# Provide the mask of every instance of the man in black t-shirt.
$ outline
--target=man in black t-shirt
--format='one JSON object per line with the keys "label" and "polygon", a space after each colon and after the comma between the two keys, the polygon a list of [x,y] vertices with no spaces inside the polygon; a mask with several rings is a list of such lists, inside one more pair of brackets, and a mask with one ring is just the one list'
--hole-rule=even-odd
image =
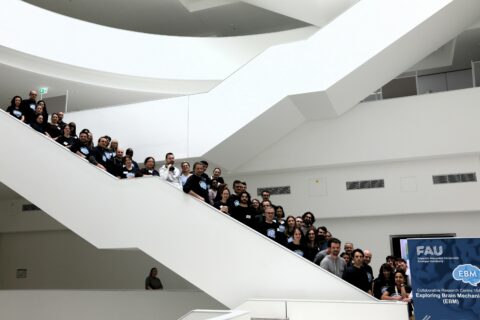
{"label": "man in black t-shirt", "polygon": [[34,118],[35,114],[35,110],[37,102],[37,99],[36,101],[38,95],[36,91],[32,90],[29,93],[29,99],[24,99],[21,104],[21,112],[22,110],[24,117],[25,115],[25,122],[28,123],[32,122]]}
{"label": "man in black t-shirt", "polygon": [[360,249],[355,249],[352,253],[353,258],[353,262],[351,266],[347,267],[343,274],[342,278],[346,281],[360,289],[370,294],[371,294],[371,285],[366,272],[363,266],[364,262],[364,252]]}
{"label": "man in black t-shirt", "polygon": [[285,237],[284,233],[278,231],[279,226],[274,220],[274,207],[267,207],[264,212],[265,220],[258,224],[257,229],[258,232],[272,239],[281,244],[285,244]]}
{"label": "man in black t-shirt", "polygon": [[89,159],[90,156],[92,156],[92,151],[88,145],[88,137],[87,132],[83,131],[79,133],[79,139],[71,146],[70,150],[78,155],[83,158]]}
{"label": "man in black t-shirt", "polygon": [[202,175],[204,172],[204,165],[197,161],[194,165],[194,174],[189,177],[183,187],[184,192],[193,196],[208,203],[209,203],[208,186],[207,181]]}
{"label": "man in black t-shirt", "polygon": [[94,149],[92,153],[97,163],[102,166],[105,171],[108,166],[109,166],[111,161],[112,161],[112,154],[107,148],[108,142],[106,138],[104,137],[100,137],[97,145]]}
{"label": "man in black t-shirt", "polygon": [[256,224],[255,215],[255,210],[247,204],[250,202],[250,196],[248,192],[241,192],[240,197],[240,204],[237,206],[232,208],[232,211],[229,211],[231,216],[237,220],[251,227],[251,228],[255,228]]}

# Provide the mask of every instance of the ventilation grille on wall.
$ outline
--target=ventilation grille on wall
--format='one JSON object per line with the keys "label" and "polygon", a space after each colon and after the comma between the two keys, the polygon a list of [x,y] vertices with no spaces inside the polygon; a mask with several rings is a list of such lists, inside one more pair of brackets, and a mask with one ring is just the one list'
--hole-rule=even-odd
{"label": "ventilation grille on wall", "polygon": [[346,184],[346,189],[349,190],[371,189],[374,188],[384,188],[384,179],[375,179],[377,180],[372,180],[352,181],[347,181]]}
{"label": "ventilation grille on wall", "polygon": [[25,204],[23,205],[22,206],[22,210],[23,212],[32,211],[40,211],[40,209],[36,206],[32,204]]}
{"label": "ventilation grille on wall", "polygon": [[434,185],[435,184],[457,183],[464,182],[477,182],[476,173],[462,173],[460,174],[436,175],[432,176]]}
{"label": "ventilation grille on wall", "polygon": [[290,194],[290,186],[281,186],[277,187],[271,187],[257,188],[257,195],[260,197],[263,191],[267,191],[270,192],[271,195],[277,195]]}

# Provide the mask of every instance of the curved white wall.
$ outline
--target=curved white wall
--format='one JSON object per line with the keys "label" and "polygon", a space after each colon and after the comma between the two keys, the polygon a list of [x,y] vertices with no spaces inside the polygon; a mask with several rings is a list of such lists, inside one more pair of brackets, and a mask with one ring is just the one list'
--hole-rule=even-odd
{"label": "curved white wall", "polygon": [[55,62],[98,71],[138,77],[177,80],[221,80],[259,53],[272,45],[306,38],[317,29],[312,27],[270,34],[225,38],[199,38],[179,37],[145,34],[106,27],[74,19],[45,10],[18,0],[3,0],[0,15],[0,45],[27,54]]}

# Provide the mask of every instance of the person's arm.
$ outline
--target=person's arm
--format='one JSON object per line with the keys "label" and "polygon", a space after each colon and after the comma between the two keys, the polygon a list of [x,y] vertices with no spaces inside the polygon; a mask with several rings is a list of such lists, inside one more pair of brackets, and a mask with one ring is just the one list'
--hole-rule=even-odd
{"label": "person's arm", "polygon": [[183,190],[184,192],[193,196],[203,201],[205,201],[205,199],[204,198],[193,191],[192,188],[191,183],[192,185],[192,180],[193,176],[191,176],[186,182],[184,186],[183,185]]}
{"label": "person's arm", "polygon": [[381,299],[382,300],[392,300],[399,301],[403,299],[401,296],[394,296],[392,297],[390,292],[387,290],[382,294]]}

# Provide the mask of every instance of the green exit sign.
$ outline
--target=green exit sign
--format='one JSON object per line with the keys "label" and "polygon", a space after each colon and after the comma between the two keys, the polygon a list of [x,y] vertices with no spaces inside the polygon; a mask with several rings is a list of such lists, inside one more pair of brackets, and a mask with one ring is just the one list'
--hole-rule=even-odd
{"label": "green exit sign", "polygon": [[47,94],[48,92],[48,87],[43,87],[39,88],[39,93],[43,95],[43,94]]}

